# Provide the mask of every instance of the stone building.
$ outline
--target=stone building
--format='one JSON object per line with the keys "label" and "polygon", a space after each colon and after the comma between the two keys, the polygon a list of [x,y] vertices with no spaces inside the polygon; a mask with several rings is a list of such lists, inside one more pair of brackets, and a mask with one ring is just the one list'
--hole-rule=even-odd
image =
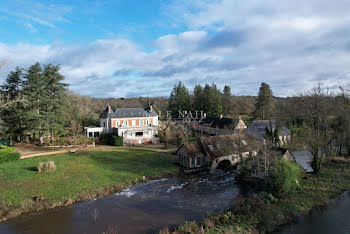
{"label": "stone building", "polygon": [[[245,131],[251,134],[257,138],[260,142],[264,142],[264,140],[266,137],[266,128],[270,129],[271,127],[273,132],[276,130],[277,126],[277,122],[275,120],[269,121],[271,120],[254,120],[247,128]],[[283,127],[279,128],[279,135],[280,145],[286,145],[290,142],[291,138],[291,134],[289,129],[286,127]]]}
{"label": "stone building", "polygon": [[103,113],[102,111],[99,119],[100,125],[99,127],[85,127],[84,131],[87,137],[93,137],[98,138],[103,133],[113,133],[118,135],[124,137],[124,143],[139,144],[150,142],[152,142],[155,140],[155,136],[158,132],[158,117],[157,113],[153,110],[152,105],[148,106],[146,109],[140,108],[118,108],[114,112],[109,104]]}
{"label": "stone building", "polygon": [[244,159],[251,155],[257,155],[256,148],[258,144],[255,139],[247,134],[243,133],[235,133],[237,134],[204,137],[201,137],[199,141],[187,143],[180,147],[177,152],[178,160],[179,165],[183,168],[185,172],[189,171],[193,171],[201,169],[210,168],[210,170],[214,170],[218,167],[220,163],[226,163],[230,165],[234,165],[240,162]]}

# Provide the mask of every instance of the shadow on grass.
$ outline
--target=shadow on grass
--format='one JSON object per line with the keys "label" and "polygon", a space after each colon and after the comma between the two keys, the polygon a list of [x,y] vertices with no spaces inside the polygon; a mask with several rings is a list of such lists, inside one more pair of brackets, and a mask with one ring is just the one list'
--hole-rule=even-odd
{"label": "shadow on grass", "polygon": [[30,171],[34,171],[37,172],[37,170],[38,172],[37,167],[27,167],[29,168],[25,168]]}

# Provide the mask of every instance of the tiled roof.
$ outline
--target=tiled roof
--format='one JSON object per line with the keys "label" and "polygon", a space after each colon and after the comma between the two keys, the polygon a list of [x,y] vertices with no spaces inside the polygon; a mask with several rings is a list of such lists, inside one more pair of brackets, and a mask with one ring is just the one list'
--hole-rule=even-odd
{"label": "tiled roof", "polygon": [[[268,128],[272,127],[273,131],[274,131],[277,125],[277,123],[275,120],[269,121],[271,120],[255,120],[250,124],[246,130],[246,132],[248,132],[254,135],[257,139],[262,140],[266,135],[266,127]],[[289,129],[285,127],[282,127],[279,132],[279,134],[280,136],[289,135],[291,134]]]}
{"label": "tiled roof", "polygon": [[205,117],[201,122],[202,124],[213,128],[217,128],[222,129],[226,128],[234,130],[234,129],[238,123],[239,120],[237,119],[229,118],[211,117]]}
{"label": "tiled roof", "polygon": [[121,118],[140,117],[152,117],[157,116],[157,113],[153,110],[151,111],[150,109],[146,110],[142,108],[118,108],[115,112],[112,118]]}
{"label": "tiled roof", "polygon": [[253,148],[255,144],[251,141],[255,139],[253,139],[246,134],[240,133],[242,134],[222,135],[221,136],[203,137],[201,138],[201,142],[203,147],[211,159],[218,157],[234,154],[246,152],[250,152],[254,150]]}
{"label": "tiled roof", "polygon": [[106,108],[101,114],[99,118],[105,118],[103,119],[108,118],[112,118],[113,114],[114,114],[112,108],[110,113],[109,111],[109,106],[106,107]]}
{"label": "tiled roof", "polygon": [[197,156],[195,157],[203,156],[204,154],[204,152],[201,146],[201,143],[197,141],[198,142],[193,142],[184,144],[179,150],[180,151],[185,152],[187,156]]}
{"label": "tiled roof", "polygon": [[114,113],[113,111],[109,112],[109,107],[107,107],[104,112],[103,111],[99,118],[123,118],[142,117],[153,117],[158,116],[156,112],[152,109],[152,111],[149,107],[145,109],[141,108],[118,108]]}

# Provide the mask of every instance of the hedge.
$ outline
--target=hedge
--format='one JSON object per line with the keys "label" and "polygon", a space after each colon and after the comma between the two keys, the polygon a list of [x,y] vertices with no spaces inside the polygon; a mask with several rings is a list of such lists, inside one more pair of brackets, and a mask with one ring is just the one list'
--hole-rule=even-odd
{"label": "hedge", "polygon": [[15,148],[6,146],[4,145],[0,145],[0,164],[3,163],[18,160],[20,158],[20,154],[15,151]]}
{"label": "hedge", "polygon": [[114,146],[123,146],[124,140],[124,138],[120,136],[118,136],[114,134],[102,134],[100,137],[101,140],[107,144]]}

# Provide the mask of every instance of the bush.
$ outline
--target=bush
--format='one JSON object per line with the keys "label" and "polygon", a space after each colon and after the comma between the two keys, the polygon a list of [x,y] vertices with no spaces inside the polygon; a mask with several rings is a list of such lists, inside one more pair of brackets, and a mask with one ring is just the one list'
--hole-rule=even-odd
{"label": "bush", "polygon": [[280,196],[288,193],[292,193],[296,191],[299,187],[299,181],[302,175],[302,171],[300,167],[296,163],[287,161],[287,160],[283,158],[280,160],[276,161],[274,165],[271,168],[269,172],[269,176],[268,180],[269,184],[269,188],[272,193],[277,196]]}
{"label": "bush", "polygon": [[118,136],[114,134],[102,134],[100,138],[102,141],[109,145],[116,146],[123,146],[124,140],[124,138],[120,136]]}
{"label": "bush", "polygon": [[56,170],[56,166],[54,161],[49,161],[47,162],[40,162],[38,166],[37,167],[38,172],[51,172]]}
{"label": "bush", "polygon": [[0,145],[0,164],[3,163],[18,160],[20,158],[20,154],[15,151],[15,148],[6,146],[4,145]]}

